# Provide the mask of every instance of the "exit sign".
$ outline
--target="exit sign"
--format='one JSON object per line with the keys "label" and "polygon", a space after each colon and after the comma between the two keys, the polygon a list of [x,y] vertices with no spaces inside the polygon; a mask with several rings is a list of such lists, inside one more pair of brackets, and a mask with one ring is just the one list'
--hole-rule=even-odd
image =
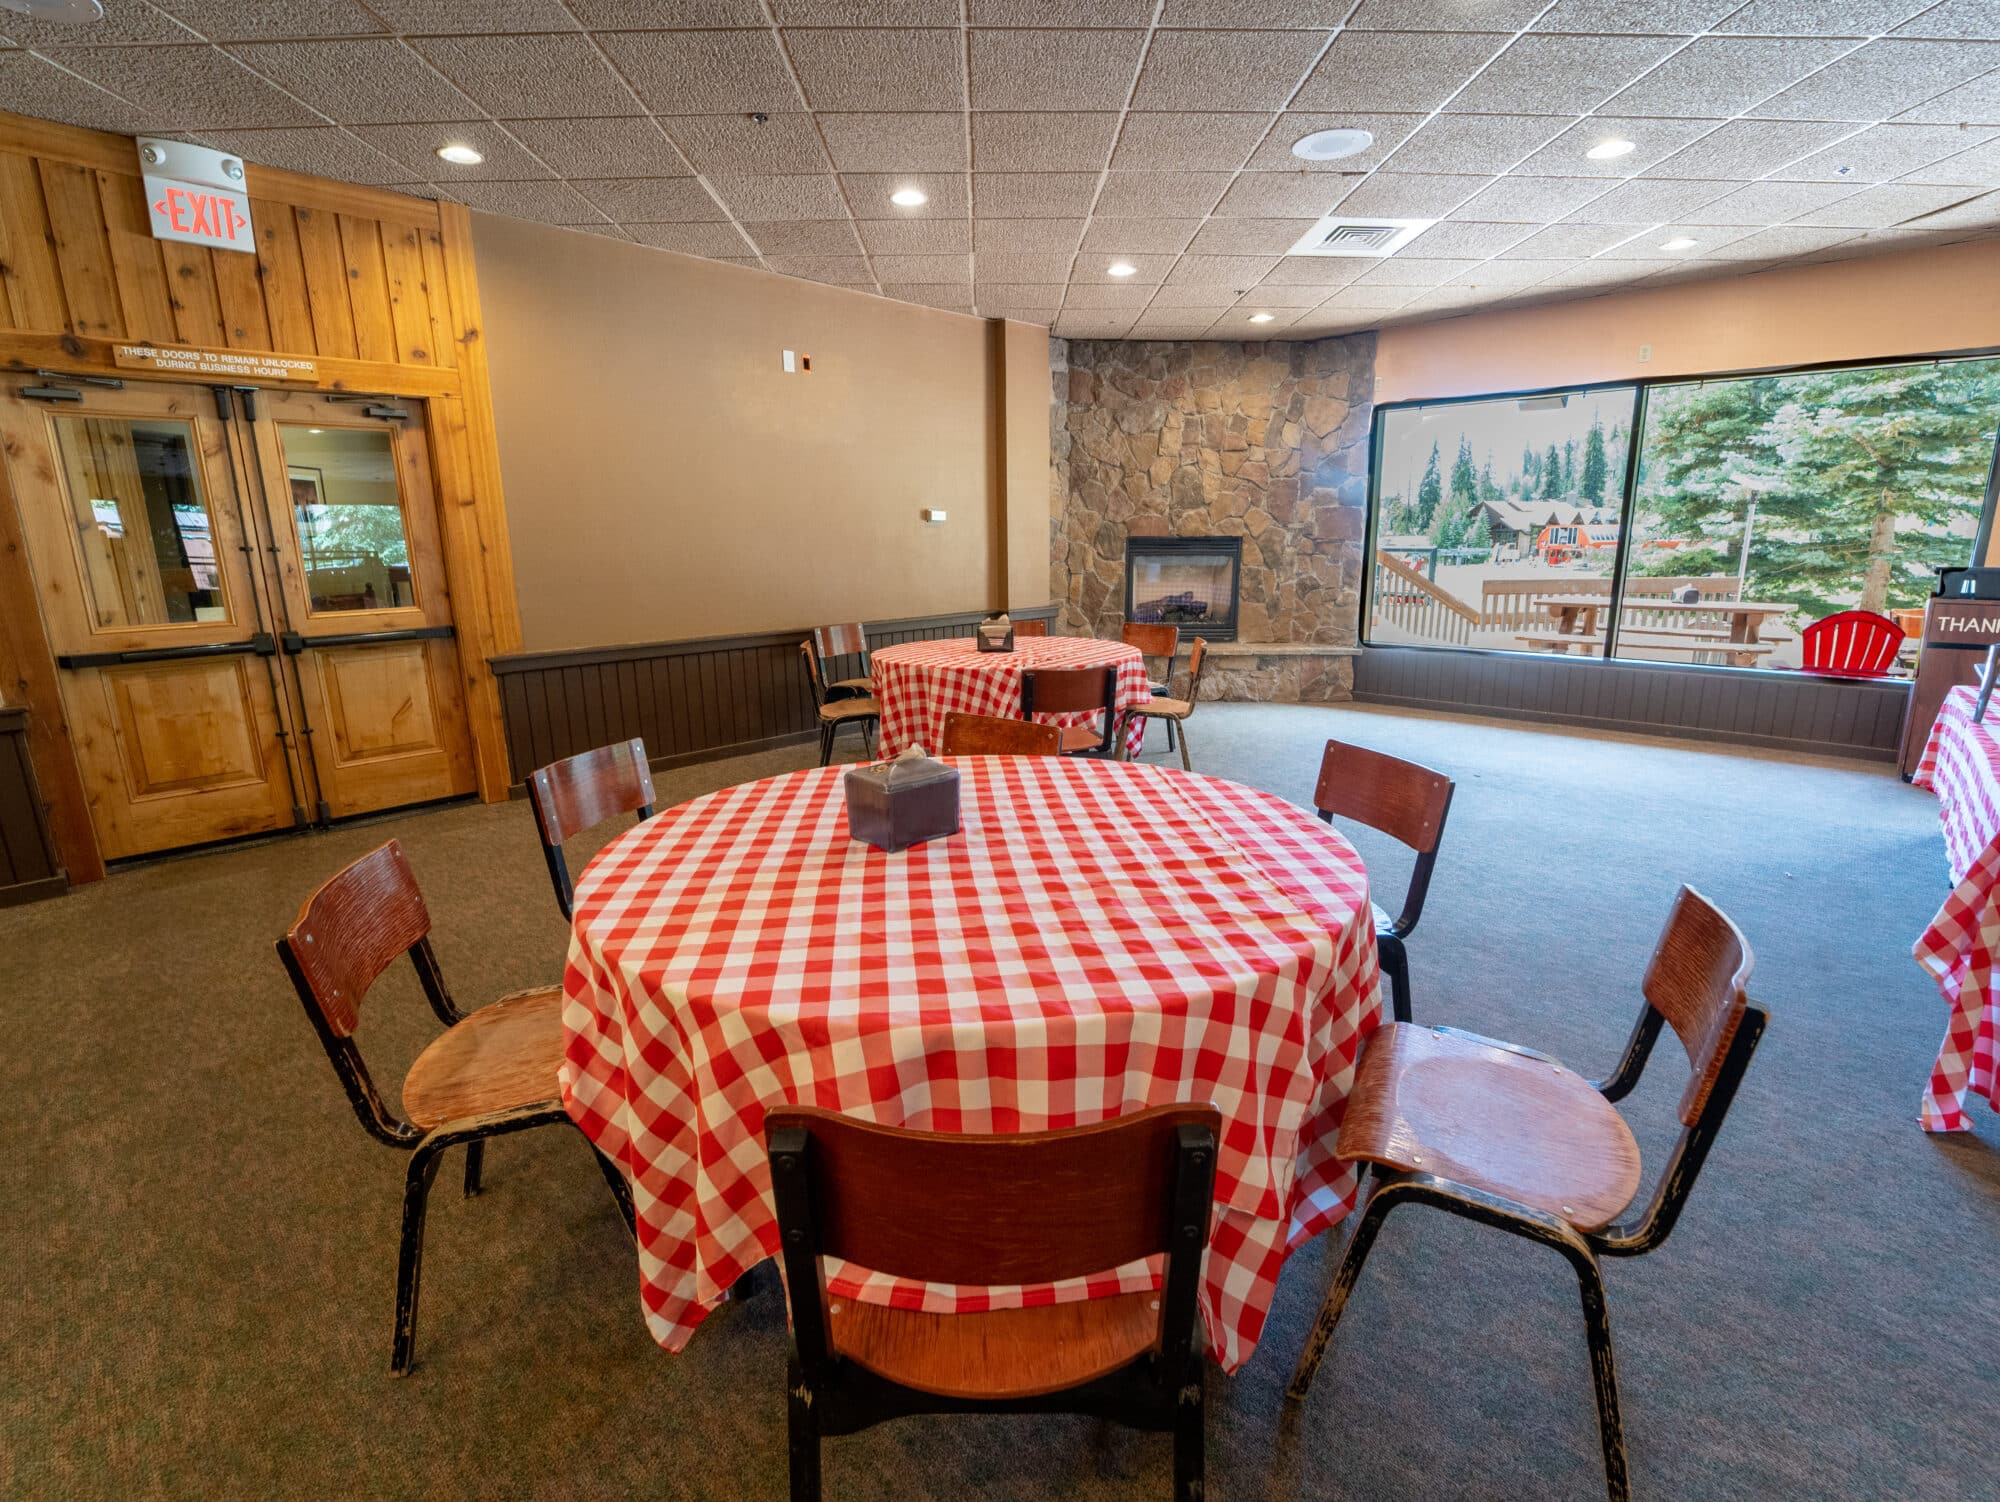
{"label": "exit sign", "polygon": [[175,141],[141,138],[138,143],[153,237],[249,253],[256,250],[242,160],[232,155]]}

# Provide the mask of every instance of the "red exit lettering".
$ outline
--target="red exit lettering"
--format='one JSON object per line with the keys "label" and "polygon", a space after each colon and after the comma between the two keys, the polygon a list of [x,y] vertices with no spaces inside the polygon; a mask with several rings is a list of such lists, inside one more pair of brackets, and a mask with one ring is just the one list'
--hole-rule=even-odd
{"label": "red exit lettering", "polygon": [[248,226],[249,220],[241,214],[233,200],[223,195],[203,193],[179,187],[168,187],[162,199],[154,201],[152,207],[165,218],[175,231],[221,241],[235,241],[240,231]]}

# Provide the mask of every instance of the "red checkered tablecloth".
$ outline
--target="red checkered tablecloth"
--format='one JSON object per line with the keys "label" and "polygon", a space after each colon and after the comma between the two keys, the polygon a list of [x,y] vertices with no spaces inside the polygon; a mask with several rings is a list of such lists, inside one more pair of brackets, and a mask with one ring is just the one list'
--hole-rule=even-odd
{"label": "red checkered tablecloth", "polygon": [[1967,1096],[1978,1093],[2000,1111],[1996,1039],[2000,1034],[2000,975],[1996,975],[1996,955],[2000,955],[2000,745],[1988,723],[1972,722],[1976,690],[1963,686],[1948,693],[1912,782],[1936,792],[1954,889],[1914,947],[1915,960],[1934,976],[1951,1014],[1946,1035],[1923,1098],[1920,1119],[1925,1130],[1968,1131]]}
{"label": "red checkered tablecloth", "polygon": [[[1352,1209],[1356,1175],[1331,1155],[1361,1045],[1380,1020],[1375,945],[1364,867],[1343,838],[1280,799],[1232,783],[1143,764],[1043,757],[961,758],[961,833],[890,855],[849,839],[840,767],[803,772],[730,788],[663,812],[607,845],[580,876],[565,985],[563,1099],[580,1128],[625,1171],[635,1194],[643,1312],[657,1341],[677,1351],[737,1277],[780,1250],[762,1135],[765,1110],[776,1102],[808,1103],[891,1125],[951,1132],[1031,1131],[1088,1124],[1165,1102],[1212,1101],[1223,1115],[1213,1231],[1200,1300],[1211,1352],[1232,1371],[1255,1349],[1285,1255]],[[899,1282],[867,1270],[830,1263],[829,1288],[845,1297],[953,1312],[1098,1296],[1153,1286],[1158,1270],[1143,1263],[1052,1286],[971,1289]]]}
{"label": "red checkered tablecloth", "polygon": [[[935,753],[941,744],[945,715],[954,712],[1018,719],[1021,712],[1021,673],[1029,669],[1068,669],[1107,666],[1117,667],[1116,706],[1120,713],[1151,698],[1144,657],[1135,646],[1087,638],[1021,636],[1012,653],[979,653],[971,637],[902,644],[872,652],[870,666],[881,711],[881,752],[889,757],[914,744]],[[1096,716],[1087,714],[1037,715],[1038,720],[1065,726],[1094,723]],[[1127,735],[1127,754],[1137,755],[1144,739],[1146,720],[1137,716]]]}

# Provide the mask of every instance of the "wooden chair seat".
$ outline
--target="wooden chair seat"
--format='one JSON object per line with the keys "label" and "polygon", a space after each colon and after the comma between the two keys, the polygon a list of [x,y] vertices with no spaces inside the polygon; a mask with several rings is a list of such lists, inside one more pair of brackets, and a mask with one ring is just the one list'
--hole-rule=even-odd
{"label": "wooden chair seat", "polygon": [[403,1086],[404,1113],[414,1125],[427,1130],[445,1122],[559,1099],[558,1069],[562,1056],[562,987],[554,986],[513,993],[474,1011],[435,1038],[413,1062]]}
{"label": "wooden chair seat", "polygon": [[839,1300],[830,1305],[829,1331],[835,1351],[864,1368],[908,1388],[953,1398],[1005,1400],[1038,1396],[1082,1385],[1130,1364],[1157,1344],[1160,1319],[1158,1292],[1143,1291],[1078,1302],[960,1314],[940,1314]]}
{"label": "wooden chair seat", "polygon": [[1401,1171],[1437,1175],[1557,1215],[1584,1232],[1601,1229],[1627,1208],[1639,1190],[1641,1170],[1639,1147],[1618,1111],[1588,1080],[1547,1059],[1464,1034],[1392,1022],[1374,1034],[1363,1055],[1335,1151],[1341,1160],[1370,1162]]}
{"label": "wooden chair seat", "polygon": [[819,707],[819,716],[824,721],[841,721],[858,718],[878,718],[881,712],[879,704],[872,698],[852,698],[829,701]]}
{"label": "wooden chair seat", "polygon": [[1088,753],[1099,748],[1103,739],[1102,731],[1093,724],[1061,727],[1061,755]]}
{"label": "wooden chair seat", "polygon": [[857,694],[872,696],[874,692],[874,683],[871,675],[837,680],[830,685],[829,692],[844,691]]}
{"label": "wooden chair seat", "polygon": [[1142,715],[1175,719],[1184,719],[1193,712],[1193,704],[1186,700],[1172,698],[1156,690],[1150,701],[1134,706],[1133,712]]}

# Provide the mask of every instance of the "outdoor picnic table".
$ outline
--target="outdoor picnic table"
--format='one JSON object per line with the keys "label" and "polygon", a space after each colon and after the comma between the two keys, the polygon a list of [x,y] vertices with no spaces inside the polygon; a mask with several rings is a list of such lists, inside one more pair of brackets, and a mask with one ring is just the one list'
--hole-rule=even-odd
{"label": "outdoor picnic table", "polygon": [[[1619,601],[1624,608],[1666,612],[1727,615],[1731,618],[1727,640],[1736,643],[1757,643],[1760,639],[1764,619],[1792,611],[1791,604],[1718,600],[1687,602],[1651,597],[1627,596]],[[1594,636],[1598,628],[1598,612],[1611,604],[1607,596],[1573,595],[1541,596],[1537,602],[1555,618],[1560,633]]]}

